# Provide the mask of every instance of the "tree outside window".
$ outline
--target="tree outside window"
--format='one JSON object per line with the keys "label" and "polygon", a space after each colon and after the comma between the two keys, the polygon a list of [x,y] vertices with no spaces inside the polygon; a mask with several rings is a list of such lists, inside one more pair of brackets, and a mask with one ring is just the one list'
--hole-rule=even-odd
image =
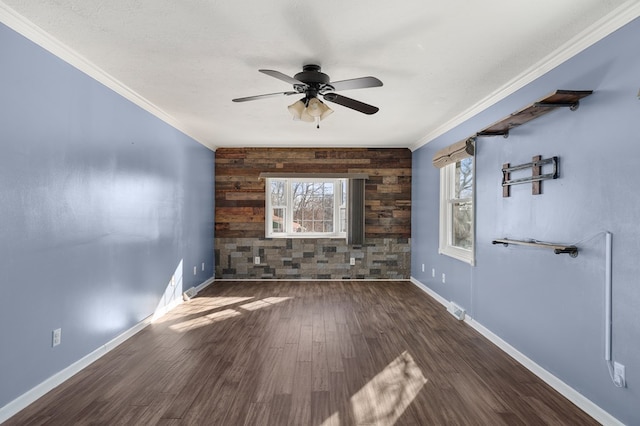
{"label": "tree outside window", "polygon": [[266,233],[268,237],[313,236],[323,237],[346,236],[346,179],[333,179],[325,180],[278,178],[270,178],[267,183],[267,228]]}

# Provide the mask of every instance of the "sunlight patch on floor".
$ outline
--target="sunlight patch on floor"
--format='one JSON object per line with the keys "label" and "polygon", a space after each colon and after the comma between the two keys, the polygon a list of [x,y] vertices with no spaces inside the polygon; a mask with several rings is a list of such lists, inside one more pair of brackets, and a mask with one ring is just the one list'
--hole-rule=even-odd
{"label": "sunlight patch on floor", "polygon": [[205,326],[231,318],[241,315],[241,313],[233,309],[224,309],[226,310],[219,311],[203,316],[198,317],[190,320],[180,322],[169,326],[170,329],[176,331],[181,331],[180,332]]}
{"label": "sunlight patch on floor", "polygon": [[[218,307],[231,305],[247,301],[248,300],[254,299],[254,297],[204,297],[202,302],[206,302],[206,305],[209,306],[213,305]],[[197,300],[199,299],[194,299]]]}
{"label": "sunlight patch on floor", "polygon": [[[427,381],[422,372],[409,353],[405,351],[380,372],[355,394],[350,399],[351,416],[357,425],[393,426],[417,395]],[[322,423],[322,426],[336,425],[340,418],[339,412],[336,412]]]}
{"label": "sunlight patch on floor", "polygon": [[223,307],[241,303],[254,299],[254,297],[207,297],[206,296],[192,299],[186,304],[179,305],[178,307],[167,314],[153,320],[154,323],[162,323],[174,321],[187,313],[188,315],[192,315],[215,310]]}
{"label": "sunlight patch on floor", "polygon": [[253,311],[274,305],[292,299],[291,297],[271,297],[263,299],[239,306],[241,308],[249,311]]}
{"label": "sunlight patch on floor", "polygon": [[324,421],[321,425],[322,426],[339,426],[341,425],[339,412],[335,412],[334,414]]}
{"label": "sunlight patch on floor", "polygon": [[[253,297],[228,297],[226,298],[217,298],[225,300],[216,300],[214,305],[210,302],[196,308],[195,310],[189,309],[188,316],[208,311],[215,311],[205,315],[201,315],[191,319],[178,322],[169,326],[170,330],[183,332],[205,326],[241,315],[246,314],[245,310],[250,312],[266,308],[293,298],[289,297],[271,297],[244,304],[239,306],[218,311],[217,309],[226,306],[244,302],[242,301],[253,299]],[[179,316],[166,316],[164,321],[169,322],[175,320],[179,320]]]}
{"label": "sunlight patch on floor", "polygon": [[208,310],[212,310],[218,308],[229,306],[241,303],[254,299],[253,297],[217,297],[213,298],[201,299],[199,298],[191,299],[188,306],[185,307],[191,315],[192,314],[203,312]]}

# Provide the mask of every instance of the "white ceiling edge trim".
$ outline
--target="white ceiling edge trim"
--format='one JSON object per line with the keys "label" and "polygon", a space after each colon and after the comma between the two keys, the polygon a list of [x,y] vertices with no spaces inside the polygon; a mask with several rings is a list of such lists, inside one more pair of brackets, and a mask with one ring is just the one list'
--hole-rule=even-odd
{"label": "white ceiling edge trim", "polygon": [[640,16],[640,3],[636,0],[630,0],[621,6],[584,30],[533,66],[512,80],[496,91],[457,116],[441,125],[421,138],[415,143],[409,146],[410,151],[414,151],[449,131],[540,77],[615,31]]}
{"label": "white ceiling edge trim", "polygon": [[175,118],[107,73],[62,42],[58,40],[12,9],[0,2],[0,22],[85,74],[156,117],[171,126],[208,148],[215,151],[215,145],[206,142],[193,135]]}

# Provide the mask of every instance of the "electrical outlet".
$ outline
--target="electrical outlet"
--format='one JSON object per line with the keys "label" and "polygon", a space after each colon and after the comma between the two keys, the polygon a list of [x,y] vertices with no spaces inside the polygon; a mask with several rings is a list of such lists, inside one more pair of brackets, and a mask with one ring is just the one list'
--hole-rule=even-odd
{"label": "electrical outlet", "polygon": [[205,269],[205,262],[202,262],[201,268],[203,272]]}
{"label": "electrical outlet", "polygon": [[356,264],[356,260],[355,257],[351,257],[350,260],[350,265],[353,266]]}
{"label": "electrical outlet", "polygon": [[422,272],[425,272],[425,265],[424,264],[420,265],[422,266]]}
{"label": "electrical outlet", "polygon": [[625,370],[625,366],[617,362],[614,362],[614,382],[616,386],[621,387],[626,387]]}
{"label": "electrical outlet", "polygon": [[435,268],[432,268],[431,274],[433,279],[434,277],[435,279],[435,275],[436,273]]}
{"label": "electrical outlet", "polygon": [[60,328],[53,330],[52,335],[52,348],[61,344],[61,328]]}
{"label": "electrical outlet", "polygon": [[445,283],[446,282],[446,278],[445,273],[442,273],[442,283]]}
{"label": "electrical outlet", "polygon": [[254,264],[259,265],[260,263],[260,256],[255,256],[254,259]]}
{"label": "electrical outlet", "polygon": [[195,265],[193,268],[193,274],[196,275],[197,275],[197,268]]}

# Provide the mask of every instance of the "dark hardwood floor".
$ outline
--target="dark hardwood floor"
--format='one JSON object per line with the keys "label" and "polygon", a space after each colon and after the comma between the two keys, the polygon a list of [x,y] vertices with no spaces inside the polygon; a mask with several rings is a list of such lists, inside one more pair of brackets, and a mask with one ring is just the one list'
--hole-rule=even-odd
{"label": "dark hardwood floor", "polygon": [[9,420],[6,425],[69,425],[73,424],[252,425],[582,425],[598,423],[509,357],[467,325],[454,319],[436,302],[408,282],[369,282],[365,281],[321,282],[264,281],[260,282],[216,282],[197,297],[172,311]]}

